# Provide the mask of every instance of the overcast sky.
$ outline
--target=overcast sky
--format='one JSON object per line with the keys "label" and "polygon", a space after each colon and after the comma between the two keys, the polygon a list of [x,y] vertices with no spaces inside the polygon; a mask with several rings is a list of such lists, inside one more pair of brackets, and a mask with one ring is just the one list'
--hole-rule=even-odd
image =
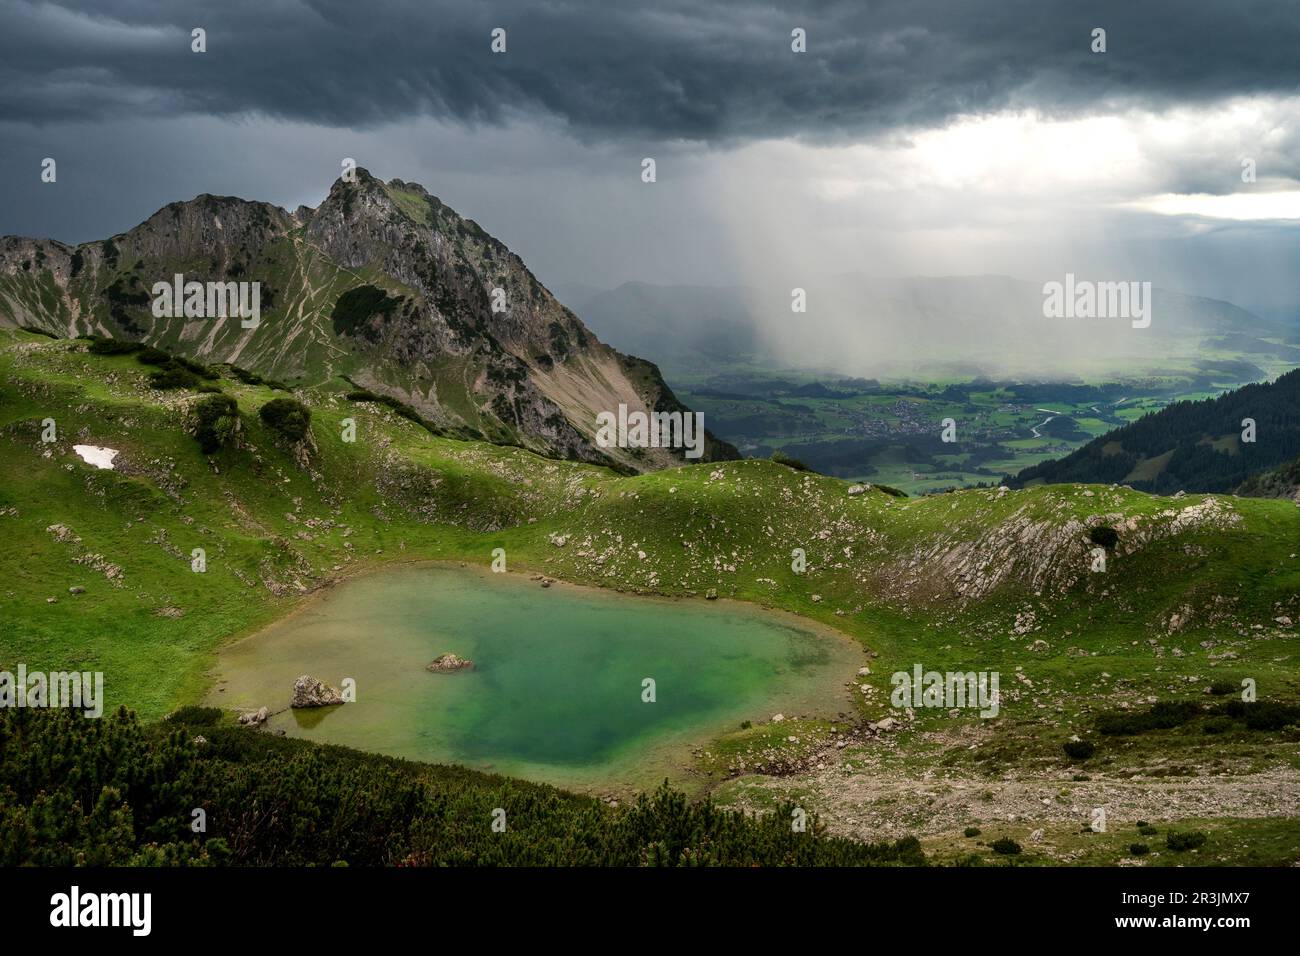
{"label": "overcast sky", "polygon": [[[511,245],[546,283],[608,287],[631,281],[732,285],[854,270],[879,275],[1000,273],[1041,282],[1069,271],[1109,279],[1135,279],[1222,298],[1271,315],[1295,316],[1300,298],[1300,13],[1294,3],[1244,0],[993,0],[812,3],[700,2],[341,2],[130,0],[42,3],[0,0],[0,232],[84,241],[126,230],[168,202],[209,191],[294,206],[318,204],[348,156],[381,177],[416,181]],[[57,184],[39,181],[44,157],[58,160]],[[658,182],[641,182],[642,158],[656,158]],[[791,29],[806,29],[807,53],[791,52]],[[194,27],[207,31],[207,53],[190,52]],[[506,29],[506,53],[489,49],[495,27]],[[1106,53],[1091,51],[1096,27],[1106,29]],[[1255,162],[1256,182],[1241,180],[1245,159]]]}

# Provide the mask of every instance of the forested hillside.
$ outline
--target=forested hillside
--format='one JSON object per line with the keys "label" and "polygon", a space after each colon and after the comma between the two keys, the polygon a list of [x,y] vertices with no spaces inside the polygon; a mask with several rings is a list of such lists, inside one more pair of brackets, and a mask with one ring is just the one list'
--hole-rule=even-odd
{"label": "forested hillside", "polygon": [[[717,809],[708,801],[693,804],[666,786],[617,810],[596,799],[457,767],[431,766],[254,733],[220,722],[221,711],[190,707],[159,724],[143,725],[125,709],[102,720],[84,720],[65,711],[3,709],[0,723],[0,865],[97,866],[147,865],[354,865],[699,866],[924,864],[916,838],[869,844],[829,836],[815,816],[802,833],[789,826],[791,806],[757,818]],[[491,826],[494,812],[510,822],[500,833]]]}
{"label": "forested hillside", "polygon": [[1251,384],[1208,400],[1179,402],[1097,439],[1068,456],[1027,468],[1006,482],[1013,487],[1068,482],[1127,484],[1138,490],[1167,494],[1178,492],[1234,492],[1250,479],[1300,455],[1300,370],[1294,370],[1269,383]]}

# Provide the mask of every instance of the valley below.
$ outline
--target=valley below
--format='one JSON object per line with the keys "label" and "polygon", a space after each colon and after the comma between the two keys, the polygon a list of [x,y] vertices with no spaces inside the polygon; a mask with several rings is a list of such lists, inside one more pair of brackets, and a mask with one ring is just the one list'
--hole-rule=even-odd
{"label": "valley below", "polygon": [[[949,369],[926,381],[862,379],[813,370],[715,366],[706,372],[685,370],[669,373],[674,388],[689,405],[703,410],[710,427],[750,457],[768,457],[774,452],[784,453],[823,473],[847,479],[887,485],[917,495],[1001,482],[1048,459],[1065,457],[1099,437],[1177,403],[1202,401],[1262,378],[1291,371],[1295,364],[1259,363],[1258,356],[1208,349],[1183,363],[1133,367],[1122,374],[1098,375],[1086,381],[1030,381],[962,376]],[[1159,464],[1122,475],[1123,483],[1148,481],[1158,473]]]}

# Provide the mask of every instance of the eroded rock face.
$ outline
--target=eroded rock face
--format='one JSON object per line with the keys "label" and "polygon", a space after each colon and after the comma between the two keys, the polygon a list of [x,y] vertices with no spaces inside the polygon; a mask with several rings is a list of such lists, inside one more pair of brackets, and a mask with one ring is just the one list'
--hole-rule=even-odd
{"label": "eroded rock face", "polygon": [[[891,568],[884,582],[890,592],[907,600],[946,595],[965,605],[988,597],[1004,583],[1015,582],[1034,591],[1063,593],[1090,573],[1090,557],[1097,546],[1088,539],[1089,528],[1101,524],[1119,529],[1118,556],[1134,554],[1152,543],[1203,530],[1227,530],[1243,521],[1229,501],[1208,495],[1202,501],[1149,514],[1097,513],[1083,520],[1073,516],[1033,513],[1027,508],[1018,509],[1003,520],[969,535],[959,523],[926,539],[901,569]],[[1056,502],[1053,510],[1064,511],[1067,498]]]}
{"label": "eroded rock face", "polygon": [[474,668],[474,663],[470,660],[461,657],[454,653],[449,652],[441,655],[428,664],[426,669],[432,672],[442,673],[470,669]]}
{"label": "eroded rock face", "polygon": [[291,704],[292,708],[309,708],[338,705],[345,703],[339,691],[331,686],[308,675],[302,675],[296,679]]}

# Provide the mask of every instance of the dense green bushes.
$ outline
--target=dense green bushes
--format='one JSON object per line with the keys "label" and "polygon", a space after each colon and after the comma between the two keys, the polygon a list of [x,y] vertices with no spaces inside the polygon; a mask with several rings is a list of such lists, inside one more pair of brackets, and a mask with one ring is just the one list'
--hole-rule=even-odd
{"label": "dense green bushes", "polygon": [[179,356],[174,356],[153,347],[142,347],[137,354],[137,360],[144,364],[158,366],[158,370],[149,375],[150,386],[157,389],[172,388],[195,388],[203,381],[219,381],[219,375],[204,365]]}
{"label": "dense green bushes", "polygon": [[1143,711],[1107,713],[1099,716],[1094,724],[1099,733],[1110,736],[1131,736],[1153,731],[1182,727],[1195,720],[1209,718],[1201,729],[1210,734],[1223,733],[1235,727],[1239,720],[1247,731],[1278,731],[1290,726],[1300,725],[1300,705],[1271,701],[1246,702],[1239,700],[1230,700],[1216,705],[1204,706],[1192,701],[1160,702]]}
{"label": "dense green bushes", "polygon": [[1096,747],[1090,742],[1086,741],[1068,741],[1063,744],[1063,749],[1067,756],[1076,760],[1086,760],[1093,756]]}
{"label": "dense green bushes", "polygon": [[271,400],[260,408],[259,415],[263,422],[281,436],[292,442],[300,441],[309,434],[311,413],[305,405],[293,399],[280,398]]}
{"label": "dense green bushes", "polygon": [[229,850],[221,839],[204,840],[190,831],[191,810],[201,805],[193,796],[200,787],[200,767],[194,758],[194,747],[181,729],[146,735],[133,716],[123,713],[94,720],[64,710],[4,710],[0,715],[0,865],[95,866],[142,864],[158,861],[180,864],[223,862]]}
{"label": "dense green bushes", "polygon": [[1171,851],[1183,852],[1201,847],[1206,843],[1208,837],[1202,832],[1198,831],[1180,832],[1170,831],[1166,836],[1166,845]]}
{"label": "dense green bushes", "polygon": [[[814,816],[801,834],[791,828],[791,805],[758,819],[719,809],[708,802],[693,803],[666,786],[619,809],[596,799],[456,767],[424,765],[233,727],[212,710],[188,707],[156,725],[142,725],[126,710],[93,721],[63,710],[9,709],[0,710],[0,865],[154,865],[227,863],[237,865],[588,865],[861,865],[925,863],[916,839],[866,845],[829,836]],[[494,832],[491,825],[495,808],[506,811],[506,831]],[[206,832],[191,830],[196,808],[205,811]]]}
{"label": "dense green bushes", "polygon": [[198,388],[199,380],[193,373],[178,365],[170,365],[150,373],[149,380],[150,387],[159,390]]}
{"label": "dense green bushes", "polygon": [[1246,727],[1251,730],[1279,730],[1289,725],[1300,725],[1300,706],[1286,704],[1270,701],[1260,701],[1250,704],[1234,700],[1224,707],[1224,712],[1231,716],[1243,716]]}
{"label": "dense green bushes", "polygon": [[287,385],[277,380],[265,379],[253,372],[237,366],[230,366],[231,374],[242,383],[255,386],[263,385],[273,390],[286,391],[290,390]]}
{"label": "dense green bushes", "polygon": [[134,354],[140,363],[157,367],[149,376],[149,383],[152,388],[163,390],[186,388],[191,389],[198,388],[203,381],[217,381],[220,376],[206,366],[182,357],[172,355],[159,349],[137,342],[91,337],[88,349],[91,354],[110,356]]}
{"label": "dense green bushes", "polygon": [[1157,729],[1168,729],[1180,726],[1203,713],[1197,703],[1184,701],[1178,702],[1161,701],[1144,711],[1113,713],[1101,715],[1095,723],[1099,733],[1110,736],[1130,736]]}
{"label": "dense green bushes", "polygon": [[234,399],[224,394],[219,393],[206,396],[195,403],[193,410],[197,420],[195,435],[204,454],[212,454],[230,444],[239,431],[238,407]]}
{"label": "dense green bushes", "polygon": [[140,343],[106,338],[91,338],[88,350],[91,354],[108,356],[130,354],[138,352],[144,347]]}

